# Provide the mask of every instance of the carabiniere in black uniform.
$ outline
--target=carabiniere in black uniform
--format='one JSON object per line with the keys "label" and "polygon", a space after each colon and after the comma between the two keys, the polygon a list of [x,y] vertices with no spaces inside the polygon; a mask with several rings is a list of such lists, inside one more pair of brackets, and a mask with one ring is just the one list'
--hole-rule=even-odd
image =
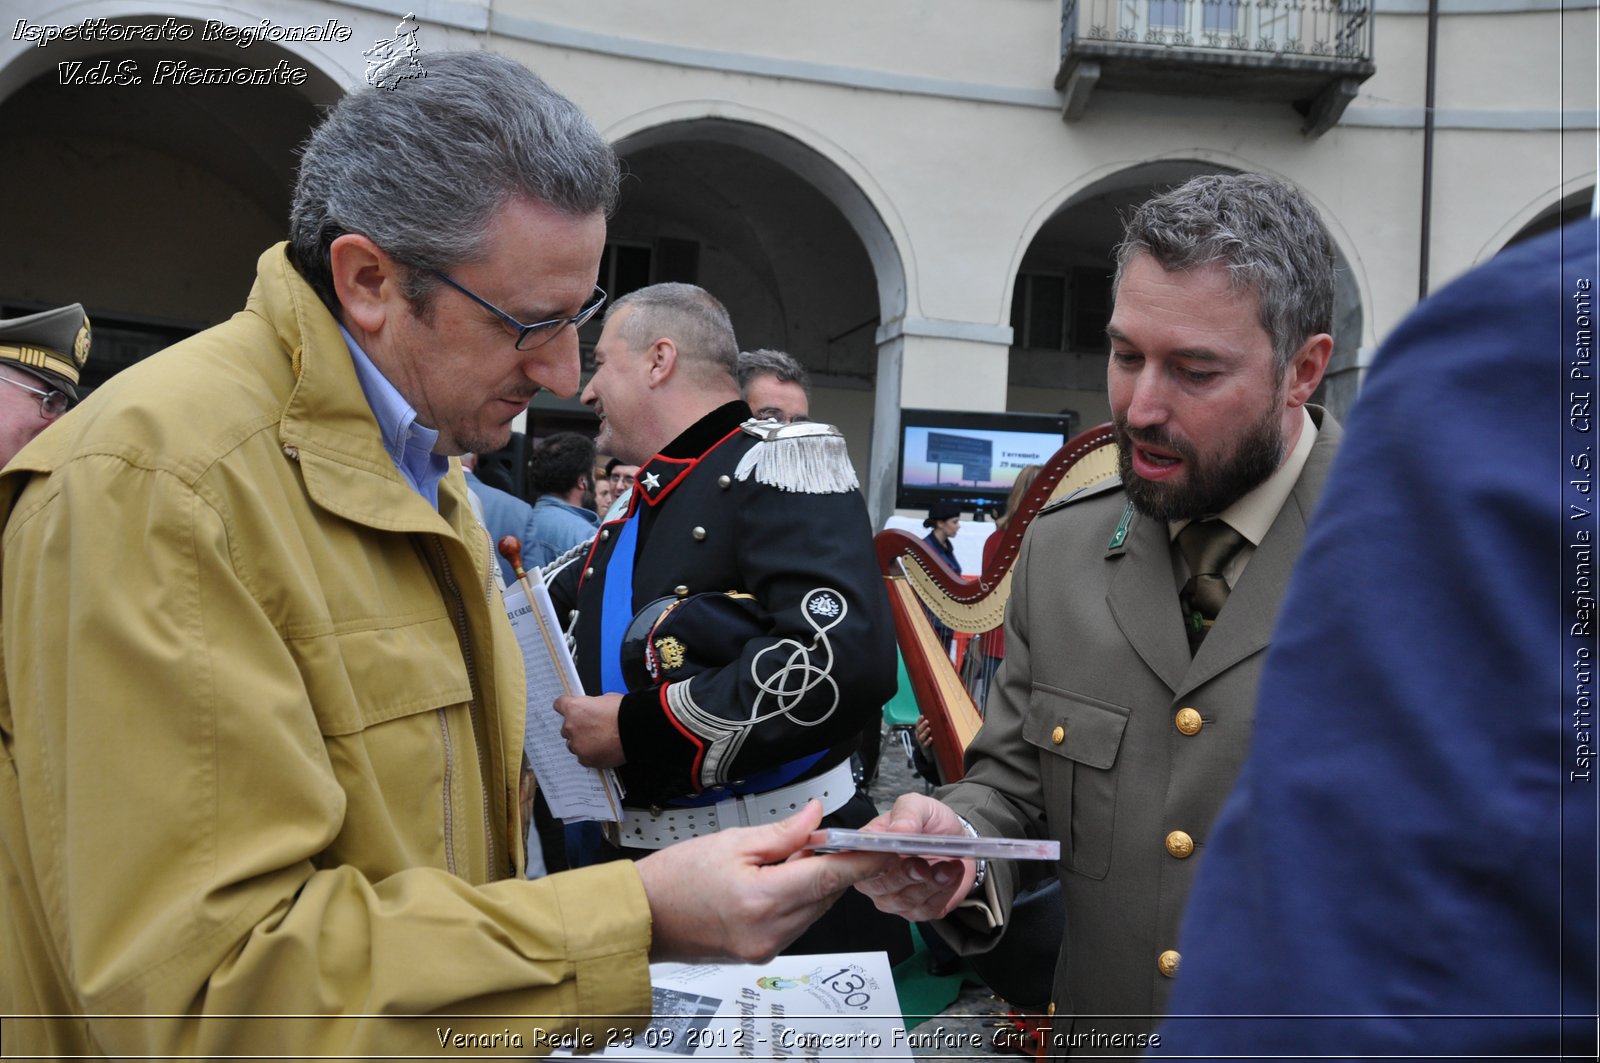
{"label": "carabiniere in black uniform", "polygon": [[[743,402],[729,402],[706,415],[640,468],[627,514],[603,524],[590,549],[560,559],[546,575],[557,615],[571,620],[578,671],[589,695],[625,690],[618,717],[625,762],[617,771],[630,809],[618,832],[624,848],[649,849],[724,827],[781,820],[811,796],[823,800],[829,826],[859,826],[875,813],[849,777],[849,757],[896,689],[896,654],[887,602],[873,554],[871,525],[840,435],[831,426],[754,421]],[[663,597],[683,604],[665,614],[650,633],[647,663],[629,659],[627,684],[604,680],[602,629],[611,627],[615,646],[616,609],[625,607],[628,619]],[[605,593],[615,557],[628,554],[629,523],[635,521],[631,594]],[[869,947],[843,942],[822,949]]]}

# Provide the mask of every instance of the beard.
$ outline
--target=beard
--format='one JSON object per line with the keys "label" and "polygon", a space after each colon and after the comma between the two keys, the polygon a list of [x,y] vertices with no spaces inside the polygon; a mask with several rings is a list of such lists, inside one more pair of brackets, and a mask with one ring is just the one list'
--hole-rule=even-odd
{"label": "beard", "polygon": [[[472,452],[480,454],[488,454],[502,449],[510,443],[515,433],[515,417],[508,417],[504,422],[494,423],[479,409],[461,415],[446,427],[440,427],[441,440],[452,440],[455,448],[450,453]],[[523,405],[524,411],[541,389],[535,387],[530,390],[522,389],[494,397]],[[529,410],[526,417],[531,425],[532,414]]]}
{"label": "beard", "polygon": [[471,452],[483,455],[491,454],[507,446],[514,433],[513,422],[509,421],[499,425],[488,424],[464,419],[440,429],[440,441],[447,445],[447,452],[453,454]]}
{"label": "beard", "polygon": [[466,429],[454,436],[454,441],[448,452],[453,454],[469,452],[486,455],[495,453],[508,445],[515,431],[509,423],[500,429]]}
{"label": "beard", "polygon": [[[1265,415],[1243,433],[1231,455],[1210,463],[1202,461],[1192,443],[1174,438],[1162,428],[1131,429],[1123,416],[1114,420],[1114,435],[1119,448],[1119,469],[1127,496],[1136,510],[1154,519],[1168,521],[1195,519],[1215,515],[1264,482],[1282,463],[1285,447],[1281,416],[1276,405],[1269,405]],[[1132,468],[1131,445],[1134,441],[1168,450],[1181,456],[1187,473],[1182,483],[1172,484],[1149,481],[1137,475]]]}
{"label": "beard", "polygon": [[596,449],[598,453],[617,456],[615,448],[618,442],[610,422],[601,415],[595,439]]}

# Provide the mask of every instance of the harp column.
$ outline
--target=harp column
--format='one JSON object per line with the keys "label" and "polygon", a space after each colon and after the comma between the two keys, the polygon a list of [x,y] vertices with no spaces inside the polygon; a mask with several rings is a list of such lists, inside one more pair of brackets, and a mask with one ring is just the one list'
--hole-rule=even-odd
{"label": "harp column", "polygon": [[1013,333],[1011,326],[992,323],[906,316],[890,320],[877,330],[878,364],[867,500],[874,527],[879,529],[894,511],[901,408],[906,407],[1004,413],[1007,407],[1008,365]]}

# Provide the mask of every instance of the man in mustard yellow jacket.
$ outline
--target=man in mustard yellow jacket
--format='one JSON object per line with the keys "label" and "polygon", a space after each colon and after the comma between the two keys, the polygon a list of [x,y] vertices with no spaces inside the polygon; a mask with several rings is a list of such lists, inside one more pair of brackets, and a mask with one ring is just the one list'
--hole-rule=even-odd
{"label": "man in mustard yellow jacket", "polygon": [[786,862],[821,815],[815,806],[787,822],[697,841],[651,857],[525,882],[517,796],[523,731],[522,664],[492,577],[493,561],[453,454],[502,446],[513,418],[541,387],[569,395],[578,383],[576,326],[599,306],[594,280],[617,182],[615,157],[576,108],[518,65],[486,53],[423,55],[426,76],[347,97],[307,144],[295,197],[291,243],[265,252],[245,311],[120,375],[19,455],[0,480],[4,689],[0,712],[0,1033],[7,1053],[142,1056],[434,1054],[471,1046],[536,1052],[563,1036],[600,1046],[650,1006],[647,958],[770,956],[819,914],[865,864],[828,857]]}

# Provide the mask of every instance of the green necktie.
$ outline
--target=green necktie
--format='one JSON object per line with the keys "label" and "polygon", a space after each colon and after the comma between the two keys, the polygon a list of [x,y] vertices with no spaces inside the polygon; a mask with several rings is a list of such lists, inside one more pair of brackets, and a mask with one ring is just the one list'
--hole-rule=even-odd
{"label": "green necktie", "polygon": [[1191,521],[1177,536],[1177,542],[1192,574],[1180,593],[1180,603],[1192,654],[1197,650],[1229,595],[1229,587],[1221,572],[1248,541],[1223,520]]}

